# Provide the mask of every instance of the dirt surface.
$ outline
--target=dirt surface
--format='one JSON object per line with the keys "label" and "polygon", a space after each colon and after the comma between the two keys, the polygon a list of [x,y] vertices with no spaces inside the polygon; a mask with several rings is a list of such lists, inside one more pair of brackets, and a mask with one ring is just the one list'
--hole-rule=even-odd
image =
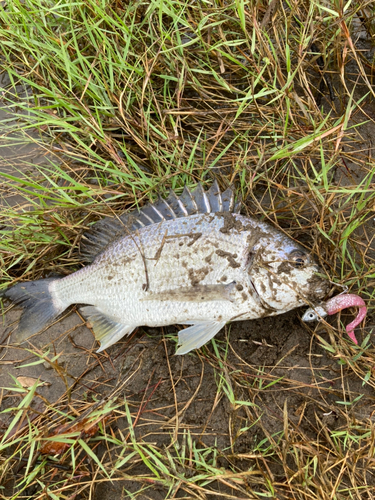
{"label": "dirt surface", "polygon": [[[234,323],[218,334],[216,341],[223,363],[220,371],[212,344],[185,356],[174,356],[176,327],[161,329],[139,329],[129,339],[119,342],[104,353],[95,354],[96,343],[93,336],[77,313],[73,311],[42,334],[34,336],[29,343],[18,348],[9,345],[2,349],[0,380],[3,390],[2,407],[16,407],[23,393],[16,395],[11,388],[16,377],[30,377],[45,382],[31,402],[29,416],[45,413],[45,433],[56,418],[46,408],[60,401],[59,410],[68,412],[74,406],[77,411],[86,403],[110,395],[114,389],[125,382],[118,395],[120,401],[126,398],[135,422],[134,427],[138,442],[157,444],[159,449],[170,445],[172,435],[181,446],[188,432],[203,448],[212,447],[217,450],[218,465],[226,469],[248,470],[262,459],[257,447],[264,447],[272,435],[276,441],[285,426],[284,414],[287,410],[289,432],[304,436],[306,440],[316,439],[316,434],[324,429],[336,430],[343,424],[342,408],[338,402],[362,394],[366,394],[354,408],[346,409],[353,420],[370,418],[375,396],[352,371],[338,365],[300,321],[300,311],[296,310],[277,317]],[[136,481],[123,481],[97,483],[92,499],[129,498],[124,492],[138,491],[139,485]],[[5,315],[6,324],[1,328],[3,343],[5,333],[19,317],[19,310],[15,309]],[[224,378],[232,388],[235,400],[231,402],[224,391],[217,390]],[[137,498],[166,498],[167,490],[161,489]],[[132,475],[147,475],[147,466],[137,463],[131,470]],[[128,424],[122,416],[113,428],[120,429],[125,437],[128,432]],[[276,458],[271,474],[283,480],[283,469]],[[2,414],[2,432],[6,429],[13,415]],[[33,365],[40,358],[33,353],[46,356],[44,363]],[[237,493],[229,488],[224,492],[221,485],[223,497]],[[12,488],[12,478],[5,485],[8,495]],[[249,406],[241,406],[234,401],[247,401]],[[324,331],[321,336],[329,343],[329,338]],[[230,340],[226,361],[223,356]],[[109,447],[108,456],[116,457]],[[260,480],[259,492],[265,491]],[[27,495],[34,495],[31,488]],[[18,472],[22,475],[22,463]],[[375,485],[371,473],[369,479]],[[278,498],[284,498],[280,490]]]}

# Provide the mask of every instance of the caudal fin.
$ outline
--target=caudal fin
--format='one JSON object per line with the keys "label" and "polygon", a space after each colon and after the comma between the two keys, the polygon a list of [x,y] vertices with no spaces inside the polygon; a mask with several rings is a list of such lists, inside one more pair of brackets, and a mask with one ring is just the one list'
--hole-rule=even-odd
{"label": "caudal fin", "polygon": [[50,289],[50,285],[56,278],[49,278],[36,281],[19,283],[4,291],[2,295],[21,306],[23,310],[16,333],[13,339],[17,342],[21,342],[30,336],[38,332],[44,328],[63,312],[66,306],[56,299]]}

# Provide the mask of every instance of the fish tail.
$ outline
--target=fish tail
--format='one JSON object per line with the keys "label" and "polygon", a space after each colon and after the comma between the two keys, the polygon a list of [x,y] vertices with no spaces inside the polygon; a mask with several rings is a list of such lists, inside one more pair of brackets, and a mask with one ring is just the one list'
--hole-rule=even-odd
{"label": "fish tail", "polygon": [[15,336],[15,341],[20,342],[43,329],[49,324],[69,306],[58,298],[54,288],[53,283],[57,281],[55,277],[36,281],[19,283],[10,288],[5,290],[2,295],[23,308],[23,310]]}

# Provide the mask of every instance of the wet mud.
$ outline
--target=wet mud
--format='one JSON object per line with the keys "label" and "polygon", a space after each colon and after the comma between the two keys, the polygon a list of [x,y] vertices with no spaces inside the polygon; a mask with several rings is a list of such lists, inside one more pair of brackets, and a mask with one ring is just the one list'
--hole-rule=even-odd
{"label": "wet mud", "polygon": [[[38,378],[46,384],[38,389],[37,395],[30,404],[29,417],[45,413],[45,430],[53,426],[54,417],[48,411],[48,405],[57,405],[60,411],[69,412],[72,407],[79,413],[82,402],[91,403],[111,395],[120,384],[121,390],[117,396],[119,404],[126,399],[134,421],[134,432],[139,443],[156,445],[159,450],[171,445],[171,435],[181,447],[187,433],[203,448],[212,447],[217,450],[218,465],[226,469],[245,470],[258,466],[258,449],[285,431],[285,412],[287,412],[290,432],[297,431],[308,439],[316,439],[321,421],[329,430],[339,429],[343,422],[339,402],[344,396],[348,385],[352,394],[366,393],[353,412],[353,418],[370,418],[373,395],[349,369],[342,369],[301,321],[301,310],[296,310],[276,317],[232,323],[216,335],[215,343],[184,356],[175,356],[177,327],[140,328],[129,338],[125,338],[103,353],[95,354],[97,345],[91,332],[74,309],[43,333],[32,337],[29,342],[19,348],[9,345],[2,349],[0,380],[3,388],[2,409],[20,404],[22,394],[12,393],[13,377]],[[97,485],[91,498],[108,500],[124,490],[137,492],[141,484],[130,479]],[[0,328],[2,345],[7,345],[6,333],[19,318],[21,310],[14,308],[5,317],[5,324]],[[150,473],[144,464],[136,463],[128,468],[127,474],[136,476]],[[128,435],[128,422],[122,417],[115,421],[112,431]],[[167,491],[159,486],[147,494],[136,498],[166,498]],[[116,449],[100,445],[95,452],[115,459]],[[283,467],[276,458],[273,462],[272,474],[282,480],[284,476]],[[3,433],[11,420],[12,414],[2,414],[0,425]],[[236,494],[231,488],[223,490],[221,484],[219,490],[223,496]],[[6,492],[11,493],[13,482],[10,477],[5,486]],[[46,362],[33,365],[39,359],[34,353],[45,356]],[[330,337],[324,332],[319,333],[328,342]],[[233,392],[233,399],[227,395],[229,386]],[[187,465],[182,472],[186,474],[190,471]],[[247,401],[245,407],[235,402]],[[259,482],[258,491],[264,491]],[[279,498],[285,498],[280,490]]]}

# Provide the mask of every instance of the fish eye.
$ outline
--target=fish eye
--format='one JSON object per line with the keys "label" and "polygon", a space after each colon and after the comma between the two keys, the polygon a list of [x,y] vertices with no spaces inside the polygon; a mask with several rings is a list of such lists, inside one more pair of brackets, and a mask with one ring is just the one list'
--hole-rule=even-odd
{"label": "fish eye", "polygon": [[307,255],[303,252],[299,250],[295,250],[290,253],[290,258],[295,268],[302,268],[305,264],[307,259]]}
{"label": "fish eye", "polygon": [[312,320],[315,319],[315,313],[311,312],[308,314],[308,319]]}

